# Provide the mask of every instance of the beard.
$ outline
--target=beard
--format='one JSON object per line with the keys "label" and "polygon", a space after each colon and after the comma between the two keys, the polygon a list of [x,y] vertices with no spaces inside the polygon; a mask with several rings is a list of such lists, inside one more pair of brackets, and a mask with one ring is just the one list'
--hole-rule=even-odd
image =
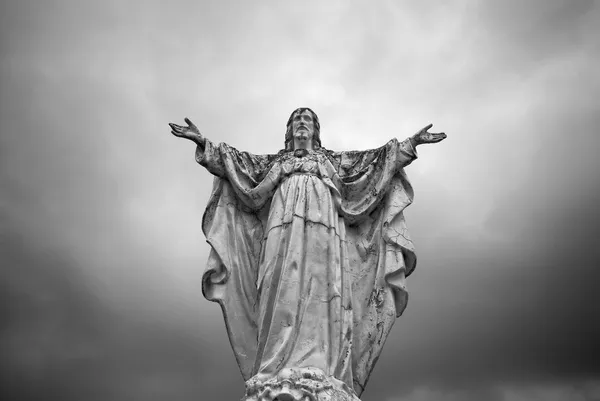
{"label": "beard", "polygon": [[308,129],[308,128],[301,127],[295,131],[294,134],[294,139],[296,140],[303,141],[307,141],[311,139],[311,133]]}
{"label": "beard", "polygon": [[294,148],[311,148],[311,142],[312,144],[311,136],[309,131],[305,131],[299,132],[297,131],[294,135]]}

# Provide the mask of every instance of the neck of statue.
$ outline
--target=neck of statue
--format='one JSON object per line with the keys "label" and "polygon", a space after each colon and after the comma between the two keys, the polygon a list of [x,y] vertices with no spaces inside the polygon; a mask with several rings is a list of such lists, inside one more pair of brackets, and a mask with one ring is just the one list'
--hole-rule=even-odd
{"label": "neck of statue", "polygon": [[312,141],[302,141],[294,140],[294,150],[302,149],[309,150],[314,150]]}

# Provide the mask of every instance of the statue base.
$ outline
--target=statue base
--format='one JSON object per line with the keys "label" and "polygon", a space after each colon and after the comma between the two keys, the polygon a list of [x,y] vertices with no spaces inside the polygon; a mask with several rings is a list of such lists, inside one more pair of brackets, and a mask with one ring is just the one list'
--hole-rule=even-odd
{"label": "statue base", "polygon": [[352,389],[344,383],[333,377],[325,375],[320,369],[312,368],[287,368],[279,372],[276,376],[268,378],[264,378],[259,375],[254,376],[246,382],[246,393],[242,401],[360,401]]}

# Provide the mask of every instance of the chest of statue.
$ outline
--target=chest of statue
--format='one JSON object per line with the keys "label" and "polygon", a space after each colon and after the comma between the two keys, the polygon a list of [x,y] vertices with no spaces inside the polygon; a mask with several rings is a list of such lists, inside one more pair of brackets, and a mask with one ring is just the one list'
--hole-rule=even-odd
{"label": "chest of statue", "polygon": [[281,160],[282,173],[287,176],[293,174],[304,174],[321,176],[320,170],[320,165],[324,165],[327,161],[324,155],[319,152],[311,151],[306,152],[297,152],[286,154]]}

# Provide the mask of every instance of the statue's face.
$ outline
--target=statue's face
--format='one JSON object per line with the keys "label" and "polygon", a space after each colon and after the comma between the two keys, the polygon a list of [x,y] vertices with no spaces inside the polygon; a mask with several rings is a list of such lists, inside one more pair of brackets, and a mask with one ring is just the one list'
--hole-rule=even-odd
{"label": "statue's face", "polygon": [[310,111],[306,110],[301,113],[295,114],[292,120],[292,130],[294,142],[294,149],[312,149],[312,144],[314,133],[314,123],[313,118]]}

